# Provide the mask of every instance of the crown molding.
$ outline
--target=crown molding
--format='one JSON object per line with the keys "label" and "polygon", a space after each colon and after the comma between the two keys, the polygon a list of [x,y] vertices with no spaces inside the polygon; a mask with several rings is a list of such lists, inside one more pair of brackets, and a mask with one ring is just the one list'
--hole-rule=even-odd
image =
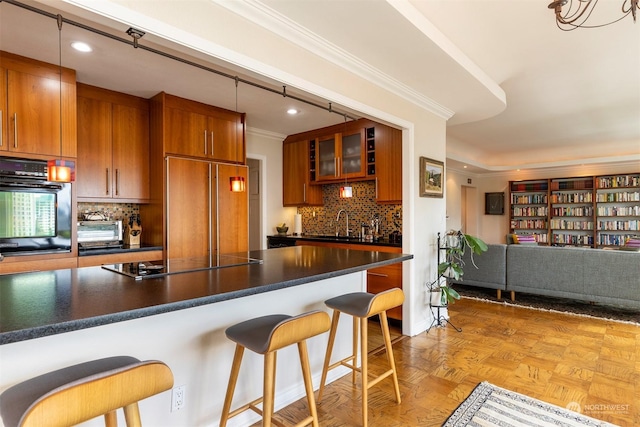
{"label": "crown molding", "polygon": [[282,142],[288,136],[275,132],[267,131],[259,128],[251,127],[246,127],[246,134],[275,140]]}
{"label": "crown molding", "polygon": [[368,64],[332,43],[303,27],[257,0],[234,1],[218,0],[210,0],[220,6],[254,23],[328,61],[399,96],[404,99],[446,120],[450,119],[454,114],[454,112]]}

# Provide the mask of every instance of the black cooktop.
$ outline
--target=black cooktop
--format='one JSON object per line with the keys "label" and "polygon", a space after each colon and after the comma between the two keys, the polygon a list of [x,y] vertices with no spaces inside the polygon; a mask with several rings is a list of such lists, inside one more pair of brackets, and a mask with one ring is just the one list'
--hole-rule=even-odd
{"label": "black cooktop", "polygon": [[254,264],[261,264],[263,260],[252,258],[246,255],[235,254],[231,255],[219,255],[211,260],[203,258],[177,259],[125,263],[111,264],[104,264],[101,268],[131,277],[137,280],[148,278],[160,277],[166,275],[221,268]]}

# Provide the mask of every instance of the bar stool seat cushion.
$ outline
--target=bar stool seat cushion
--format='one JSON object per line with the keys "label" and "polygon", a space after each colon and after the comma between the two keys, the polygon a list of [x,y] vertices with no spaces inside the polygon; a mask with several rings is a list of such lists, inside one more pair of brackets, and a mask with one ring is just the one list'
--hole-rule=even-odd
{"label": "bar stool seat cushion", "polygon": [[325,303],[328,307],[356,317],[366,317],[370,309],[371,303],[376,295],[374,294],[363,292],[356,292],[342,295],[326,300]]}
{"label": "bar stool seat cushion", "polygon": [[280,323],[292,318],[291,316],[282,314],[274,314],[248,320],[234,325],[226,329],[225,333],[228,338],[238,344],[259,354],[265,354],[268,350],[272,335]]}
{"label": "bar stool seat cushion", "polygon": [[109,376],[140,362],[137,358],[126,356],[116,356],[91,361],[67,367],[32,378],[16,385],[8,389],[1,394],[0,412],[5,426],[15,426],[19,425],[22,417],[35,402],[45,396],[76,385],[78,383]]}

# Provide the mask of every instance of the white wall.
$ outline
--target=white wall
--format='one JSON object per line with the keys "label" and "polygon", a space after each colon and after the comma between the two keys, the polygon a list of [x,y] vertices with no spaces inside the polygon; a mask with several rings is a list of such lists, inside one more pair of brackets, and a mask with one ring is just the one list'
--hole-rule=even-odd
{"label": "white wall", "polygon": [[[447,212],[449,216],[448,228],[458,228],[461,208],[460,195],[462,185],[471,185],[477,188],[478,226],[478,236],[488,243],[506,243],[505,237],[509,230],[508,195],[508,181],[587,176],[631,173],[640,171],[640,163],[634,162],[628,162],[619,164],[605,165],[586,165],[571,167],[489,173],[480,175],[457,170],[447,170]],[[505,215],[484,215],[484,198],[486,192],[505,192]],[[472,179],[472,184],[467,184],[468,179]]]}
{"label": "white wall", "polygon": [[282,175],[283,171],[282,158],[282,142],[285,136],[265,132],[255,129],[248,128],[246,132],[247,157],[261,160],[261,170],[260,187],[262,210],[262,250],[267,248],[266,236],[276,234],[276,224],[284,222],[293,226],[296,207],[282,207]]}

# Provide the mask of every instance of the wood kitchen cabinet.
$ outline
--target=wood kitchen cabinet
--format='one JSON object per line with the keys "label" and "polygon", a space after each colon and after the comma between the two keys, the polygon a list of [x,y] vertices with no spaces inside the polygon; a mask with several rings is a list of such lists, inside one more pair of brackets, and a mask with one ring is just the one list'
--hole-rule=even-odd
{"label": "wood kitchen cabinet", "polygon": [[0,153],[8,149],[8,142],[7,131],[8,127],[7,112],[7,101],[6,97],[7,89],[7,70],[0,66]]}
{"label": "wood kitchen cabinet", "polygon": [[153,98],[163,105],[166,123],[164,146],[165,153],[194,157],[218,161],[245,164],[244,114],[222,109],[162,93]]}
{"label": "wood kitchen cabinet", "polygon": [[303,140],[287,142],[283,143],[283,206],[315,206],[323,204],[322,195],[322,187],[315,185],[310,185],[310,145],[315,143],[315,141]]}
{"label": "wood kitchen cabinet", "polygon": [[3,86],[2,95],[4,105],[0,104],[2,108],[2,144],[0,148],[4,153],[28,154],[32,157],[44,159],[53,156],[76,158],[76,75],[74,70],[63,68],[61,76],[59,66],[38,61],[5,52],[0,52],[0,68],[3,74],[2,82]]}
{"label": "wood kitchen cabinet", "polygon": [[166,258],[171,259],[209,260],[219,254],[225,254],[248,251],[248,192],[236,193],[229,191],[229,177],[234,176],[244,176],[247,180],[248,168],[243,166],[216,163],[192,159],[169,157],[167,161],[167,173],[168,179],[166,203],[167,207],[167,237]]}
{"label": "wood kitchen cabinet", "polygon": [[149,197],[149,107],[146,99],[91,86],[78,84],[78,154],[76,187],[79,201],[89,201],[109,199],[132,202],[147,202]]}
{"label": "wood kitchen cabinet", "polygon": [[[367,270],[367,292],[374,293],[379,293],[386,290],[394,288],[398,288],[402,289],[403,285],[402,263],[398,263]],[[296,245],[306,245],[332,247],[345,249],[364,250],[397,253],[403,252],[399,247],[365,244],[333,242],[321,241],[305,240],[303,241],[296,241]],[[391,309],[387,313],[388,317],[397,320],[402,320],[402,306]]]}
{"label": "wood kitchen cabinet", "polygon": [[[302,189],[307,188],[321,188],[322,184],[339,183],[349,180],[354,181],[375,180],[376,203],[402,203],[402,131],[367,119],[358,120],[288,136],[283,143],[283,185],[284,189],[283,206],[301,206],[317,204],[303,197],[304,193]],[[302,183],[309,182],[307,186],[296,185],[296,181]],[[293,144],[309,144],[304,148]],[[303,151],[308,151],[308,155],[304,157]]]}
{"label": "wood kitchen cabinet", "polygon": [[387,126],[376,124],[373,128],[369,128],[375,148],[374,154],[375,158],[376,203],[402,203],[402,131]]}
{"label": "wood kitchen cabinet", "polygon": [[336,179],[363,178],[366,174],[364,128],[321,136],[316,139],[316,154],[315,158],[316,164],[316,181],[320,182],[327,181],[335,181]]}
{"label": "wood kitchen cabinet", "polygon": [[[242,252],[248,250],[248,192],[232,193],[229,187],[229,177],[240,175],[248,182],[248,168],[243,165],[245,161],[244,134],[244,114],[231,112],[166,94],[162,92],[150,99],[150,203],[140,206],[140,215],[145,218],[143,244],[164,247],[164,257],[168,259],[212,257],[218,253]],[[208,127],[216,113],[226,115],[233,124],[233,129],[227,125],[228,132],[213,133],[222,137],[214,140],[214,156],[224,158],[225,162],[213,160],[205,154],[203,125]],[[200,147],[201,152],[192,151],[192,147]],[[192,140],[199,136],[199,142],[193,145]],[[227,147],[223,150],[218,150],[216,144]]]}

